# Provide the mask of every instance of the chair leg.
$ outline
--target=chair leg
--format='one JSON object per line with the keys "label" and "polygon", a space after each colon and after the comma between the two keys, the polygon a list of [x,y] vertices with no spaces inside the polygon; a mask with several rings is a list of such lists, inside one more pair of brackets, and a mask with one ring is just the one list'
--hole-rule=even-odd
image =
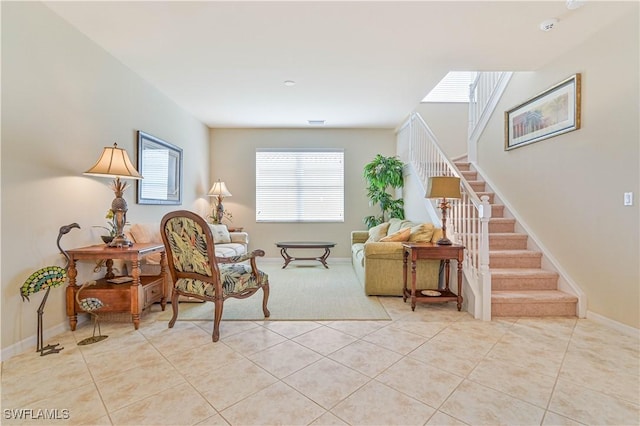
{"label": "chair leg", "polygon": [[168,325],[168,328],[173,328],[174,325],[177,319],[178,313],[178,301],[179,295],[174,289],[171,300],[173,315]]}
{"label": "chair leg", "polygon": [[270,312],[267,307],[268,300],[269,296],[269,284],[267,283],[262,287],[263,293],[263,305],[262,307],[264,315],[267,319],[270,315]]}
{"label": "chair leg", "polygon": [[214,301],[214,326],[212,336],[212,341],[216,343],[219,339],[219,326],[221,321],[223,309],[223,298],[216,298]]}

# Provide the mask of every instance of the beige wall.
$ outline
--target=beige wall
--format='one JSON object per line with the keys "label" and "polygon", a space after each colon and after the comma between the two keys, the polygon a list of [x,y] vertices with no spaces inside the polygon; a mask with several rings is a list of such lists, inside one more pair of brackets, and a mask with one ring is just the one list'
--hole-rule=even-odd
{"label": "beige wall", "polygon": [[[479,164],[545,246],[588,296],[588,311],[640,329],[639,218],[639,97],[639,59],[638,4],[634,13],[626,16],[585,43],[537,72],[515,74],[479,144],[478,150]],[[504,151],[503,112],[577,72],[582,73],[582,126],[579,130],[509,151]],[[632,207],[623,206],[623,192],[633,192],[635,200]]]}
{"label": "beige wall", "polygon": [[449,158],[455,158],[466,154],[467,150],[467,129],[469,103],[421,103],[416,107],[415,112],[419,113],[425,121],[436,137],[441,148]]}
{"label": "beige wall", "polygon": [[[115,142],[127,150],[132,160],[137,162],[136,131],[140,129],[184,148],[183,208],[205,211],[207,201],[204,197],[209,186],[208,129],[40,3],[24,2],[2,2],[2,137],[1,182],[2,198],[1,237],[2,253],[1,286],[2,350],[36,334],[36,310],[45,292],[33,296],[30,302],[21,302],[19,288],[31,273],[46,265],[65,265],[55,245],[59,227],[77,221],[83,229],[74,230],[63,238],[62,245],[67,248],[98,243],[100,232],[90,226],[104,224],[104,216],[114,196],[108,185],[110,180],[82,175],[97,159],[103,147]],[[145,206],[135,204],[135,185],[124,194],[129,206],[128,221],[156,221],[175,206]],[[66,323],[64,288],[51,289],[44,316],[45,330]],[[83,281],[91,277],[91,265],[83,265],[78,278]]]}
{"label": "beige wall", "polygon": [[[373,159],[378,152],[384,155],[395,155],[395,135],[393,130],[337,129],[211,129],[212,158],[211,163],[211,183],[218,179],[224,180],[233,196],[224,200],[225,208],[233,213],[233,225],[244,227],[249,232],[251,249],[261,248],[266,251],[266,257],[279,257],[279,250],[274,245],[277,241],[298,240],[332,241],[338,244],[332,252],[331,257],[350,258],[350,231],[358,229],[366,229],[362,221],[365,216],[376,213],[368,204],[364,180],[362,176],[364,165]],[[255,148],[339,148],[345,151],[345,223],[256,223],[255,216]]]}

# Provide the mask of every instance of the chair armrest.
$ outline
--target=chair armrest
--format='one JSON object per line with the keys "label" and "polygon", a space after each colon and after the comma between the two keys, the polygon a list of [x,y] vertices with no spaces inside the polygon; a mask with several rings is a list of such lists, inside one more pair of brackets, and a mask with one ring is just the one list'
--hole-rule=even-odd
{"label": "chair armrest", "polygon": [[362,243],[366,242],[369,236],[369,235],[368,231],[352,231],[351,234],[351,245],[358,243]]}
{"label": "chair armrest", "polygon": [[251,260],[257,257],[261,257],[265,255],[265,250],[257,249],[251,252],[241,255],[229,257],[216,257],[216,261],[219,263],[239,263],[247,260]]}

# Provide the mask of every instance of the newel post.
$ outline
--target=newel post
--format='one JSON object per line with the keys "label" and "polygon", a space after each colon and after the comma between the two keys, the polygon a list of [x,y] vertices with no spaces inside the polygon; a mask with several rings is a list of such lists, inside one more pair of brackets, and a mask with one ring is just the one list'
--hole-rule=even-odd
{"label": "newel post", "polygon": [[481,196],[480,223],[480,235],[479,258],[479,282],[481,291],[482,303],[482,310],[481,319],[487,321],[491,321],[491,273],[489,267],[489,221],[491,217],[491,206],[487,195]]}

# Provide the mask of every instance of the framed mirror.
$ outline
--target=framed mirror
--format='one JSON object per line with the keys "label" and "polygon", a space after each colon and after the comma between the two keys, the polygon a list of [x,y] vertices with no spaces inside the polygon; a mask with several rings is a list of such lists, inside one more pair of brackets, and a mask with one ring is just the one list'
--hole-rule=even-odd
{"label": "framed mirror", "polygon": [[137,181],[137,204],[169,204],[178,205],[182,204],[182,149],[158,138],[138,130],[138,170],[144,178]]}

